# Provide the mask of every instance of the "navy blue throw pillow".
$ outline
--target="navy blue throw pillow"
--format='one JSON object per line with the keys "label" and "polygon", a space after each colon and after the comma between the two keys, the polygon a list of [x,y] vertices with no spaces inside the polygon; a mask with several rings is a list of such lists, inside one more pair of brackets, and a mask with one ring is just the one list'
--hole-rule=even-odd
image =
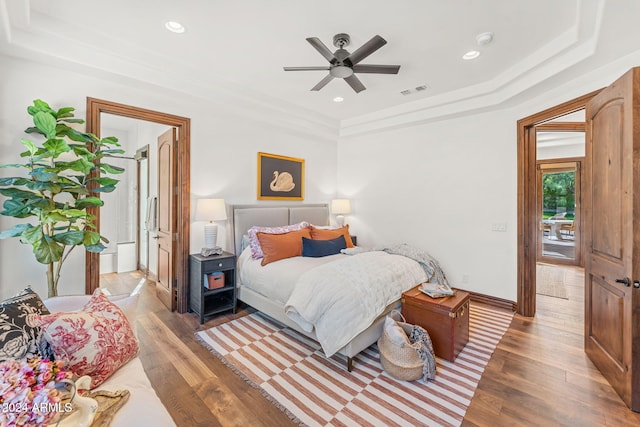
{"label": "navy blue throw pillow", "polygon": [[346,242],[344,236],[340,235],[339,237],[329,240],[315,240],[304,237],[302,239],[302,244],[303,248],[302,253],[302,257],[323,257],[340,253],[340,250],[346,248]]}

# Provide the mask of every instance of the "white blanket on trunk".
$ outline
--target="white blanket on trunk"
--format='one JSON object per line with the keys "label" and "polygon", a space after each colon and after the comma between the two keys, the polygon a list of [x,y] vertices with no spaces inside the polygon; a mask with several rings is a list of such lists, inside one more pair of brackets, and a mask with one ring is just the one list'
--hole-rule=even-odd
{"label": "white blanket on trunk", "polygon": [[387,305],[400,298],[401,293],[427,280],[425,272],[417,262],[408,258],[379,251],[373,251],[338,260],[312,269],[301,276],[285,306],[285,313],[309,333],[314,330],[326,356],[330,357],[371,324],[384,310]]}

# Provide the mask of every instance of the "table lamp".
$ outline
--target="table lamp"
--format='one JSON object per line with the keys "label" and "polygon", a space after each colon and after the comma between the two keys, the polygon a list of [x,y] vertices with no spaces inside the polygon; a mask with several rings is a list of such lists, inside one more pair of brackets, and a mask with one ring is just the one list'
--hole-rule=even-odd
{"label": "table lamp", "polygon": [[350,200],[348,199],[333,199],[331,205],[331,209],[332,213],[336,215],[336,222],[340,227],[344,226],[344,215],[351,213]]}
{"label": "table lamp", "polygon": [[224,199],[197,199],[195,217],[195,221],[209,221],[204,227],[204,242],[203,253],[206,251],[212,254],[211,250],[218,249],[217,242],[217,232],[218,226],[213,221],[223,221],[227,219],[225,202]]}

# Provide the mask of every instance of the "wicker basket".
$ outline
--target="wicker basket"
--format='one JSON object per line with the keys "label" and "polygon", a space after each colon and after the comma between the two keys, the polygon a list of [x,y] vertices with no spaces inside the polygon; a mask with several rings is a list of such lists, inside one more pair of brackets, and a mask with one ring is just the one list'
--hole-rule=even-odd
{"label": "wicker basket", "polygon": [[[410,381],[417,380],[423,376],[423,364],[415,347],[408,344],[399,345],[392,342],[383,329],[382,335],[378,342],[379,353],[382,366],[387,373],[396,379]],[[409,337],[413,325],[403,322],[397,321],[397,323]]]}

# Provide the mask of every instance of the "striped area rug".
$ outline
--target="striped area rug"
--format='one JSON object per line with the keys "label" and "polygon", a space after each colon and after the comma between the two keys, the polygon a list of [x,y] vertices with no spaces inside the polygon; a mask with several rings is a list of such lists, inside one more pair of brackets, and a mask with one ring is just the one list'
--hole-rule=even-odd
{"label": "striped area rug", "polygon": [[470,341],[453,363],[437,358],[436,380],[426,383],[421,380],[409,382],[395,380],[383,371],[379,361],[378,349],[374,344],[354,359],[354,370],[350,373],[345,370],[345,359],[338,356],[329,359],[325,358],[318,343],[259,313],[254,313],[221,325],[195,333],[198,339],[229,366],[258,388],[296,421],[311,426],[354,426],[358,425],[389,426],[460,425],[485,367],[498,343],[510,324],[514,314],[473,303],[470,309]]}

